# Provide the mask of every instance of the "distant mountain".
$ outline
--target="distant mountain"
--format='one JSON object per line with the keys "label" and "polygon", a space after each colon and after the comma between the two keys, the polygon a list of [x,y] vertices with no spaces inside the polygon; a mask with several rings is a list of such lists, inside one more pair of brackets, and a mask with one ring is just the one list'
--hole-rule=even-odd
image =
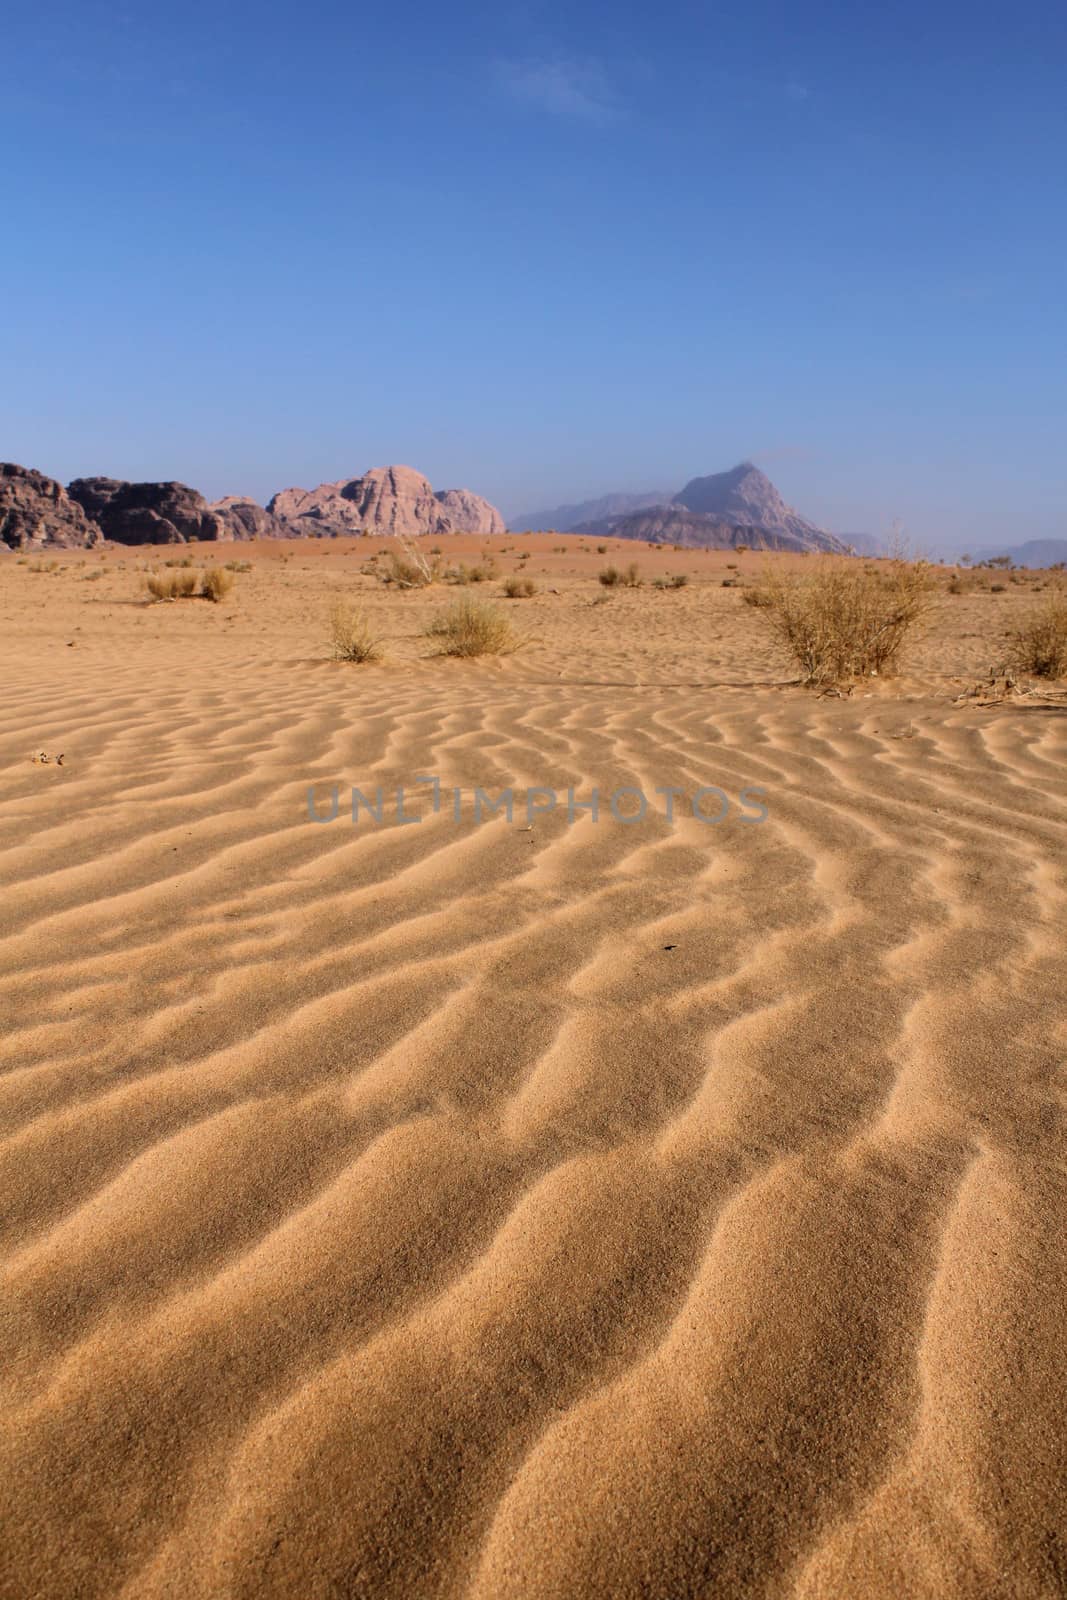
{"label": "distant mountain", "polygon": [[848,548],[840,540],[802,517],[785,503],[778,491],[766,476],[750,462],[744,462],[728,471],[691,480],[672,502],[690,511],[707,515],[732,524],[757,528],[775,539],[774,548],[821,549],[843,552]]}
{"label": "distant mountain", "polygon": [[972,558],[976,561],[986,560],[1000,556],[1008,556],[1016,567],[1045,568],[1067,562],[1067,539],[1030,540],[1015,546],[992,546],[972,551]]}
{"label": "distant mountain", "polygon": [[[802,517],[787,505],[769,479],[751,463],[745,462],[727,472],[692,479],[682,491],[669,500],[635,511],[598,517],[572,524],[566,531],[698,548],[735,548],[741,543],[760,549],[815,550],[847,554],[848,544]],[[596,505],[606,504],[612,497],[607,497]]]}
{"label": "distant mountain", "polygon": [[861,533],[843,533],[838,536],[843,544],[853,549],[857,555],[868,557],[880,557],[888,554],[888,544],[886,539],[881,536]]}
{"label": "distant mountain", "polygon": [[786,536],[749,524],[734,523],[708,513],[694,512],[674,503],[623,517],[616,517],[603,524],[587,525],[571,531],[581,533],[606,534],[614,538],[699,549],[736,549],[740,547],[757,550],[796,549],[801,547],[795,542],[784,542]]}
{"label": "distant mountain", "polygon": [[669,491],[652,491],[645,493],[610,493],[598,498],[511,518],[508,523],[509,531],[519,532],[548,530],[562,532],[576,531],[580,526],[583,531],[599,531],[599,524],[609,519],[630,514],[652,506],[668,504],[672,497]]}

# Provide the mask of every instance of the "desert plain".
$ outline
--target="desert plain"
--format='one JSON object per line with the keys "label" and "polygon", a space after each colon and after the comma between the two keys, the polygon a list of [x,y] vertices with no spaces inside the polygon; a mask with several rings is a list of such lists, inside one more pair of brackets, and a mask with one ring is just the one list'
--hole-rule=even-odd
{"label": "desert plain", "polygon": [[[985,689],[1043,574],[948,592],[948,570],[896,676],[830,695],[807,690],[744,591],[765,559],[752,553],[650,550],[566,535],[440,539],[448,558],[493,556],[500,573],[477,593],[507,607],[524,648],[498,659],[442,660],[423,631],[451,590],[400,591],[373,576],[389,539],[274,541],[190,550],[113,548],[0,560],[4,710],[0,732],[0,1592],[6,1600],[332,1600],[393,1596],[424,1600],[824,1600],[1046,1600],[1067,1594],[1067,764],[1065,695]],[[183,557],[242,566],[225,600],[148,604],[144,576]],[[386,655],[364,666],[330,659],[328,611],[338,597],[363,607]],[[615,817],[607,795],[676,788],[674,816]],[[515,815],[472,815],[475,789],[515,791]],[[689,800],[702,787],[730,797],[721,823],[694,817]],[[597,572],[632,559],[645,583],[606,590]],[[388,797],[382,822],[348,809],[351,788]],[[307,802],[338,785],[340,814],[316,823]],[[500,578],[522,571],[539,592],[504,602]],[[747,821],[734,798],[756,787],[766,820]],[[526,815],[528,791],[549,788],[562,803]]]}

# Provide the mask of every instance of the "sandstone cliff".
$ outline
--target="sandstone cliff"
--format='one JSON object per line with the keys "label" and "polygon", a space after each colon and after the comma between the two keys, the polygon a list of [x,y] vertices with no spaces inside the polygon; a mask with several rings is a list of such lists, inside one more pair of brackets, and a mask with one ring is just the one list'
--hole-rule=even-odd
{"label": "sandstone cliff", "polygon": [[77,501],[71,498],[60,483],[37,471],[11,463],[0,463],[0,543],[11,548],[90,547],[102,542],[103,533]]}

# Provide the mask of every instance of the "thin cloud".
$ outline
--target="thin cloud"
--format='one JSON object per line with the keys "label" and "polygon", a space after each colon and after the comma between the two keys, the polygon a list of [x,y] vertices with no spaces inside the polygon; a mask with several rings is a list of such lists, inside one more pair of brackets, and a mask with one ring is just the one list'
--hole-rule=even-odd
{"label": "thin cloud", "polygon": [[500,83],[512,98],[554,116],[601,124],[611,120],[618,114],[618,106],[603,69],[597,62],[566,58],[500,62],[497,69]]}

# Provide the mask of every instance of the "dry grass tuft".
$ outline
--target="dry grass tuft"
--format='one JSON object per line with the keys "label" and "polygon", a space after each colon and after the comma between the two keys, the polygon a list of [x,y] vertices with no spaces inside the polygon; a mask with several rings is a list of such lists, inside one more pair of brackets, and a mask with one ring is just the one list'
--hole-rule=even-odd
{"label": "dry grass tuft", "polygon": [[428,586],[438,581],[441,574],[441,561],[436,555],[431,561],[425,553],[406,540],[401,540],[401,550],[390,550],[388,559],[389,563],[386,571],[377,573],[382,582],[402,588],[419,588]]}
{"label": "dry grass tuft", "polygon": [[1020,669],[1036,676],[1052,679],[1067,677],[1067,590],[1057,588],[1013,636],[1013,660]]}
{"label": "dry grass tuft", "polygon": [[155,600],[166,601],[193,597],[196,592],[197,577],[195,572],[187,570],[149,575],[145,580],[149,595]]}
{"label": "dry grass tuft", "polygon": [[233,573],[220,567],[213,567],[200,574],[183,566],[175,570],[147,575],[145,582],[150,599],[160,601],[170,601],[188,598],[202,598],[218,603],[232,590],[235,580]]}
{"label": "dry grass tuft", "polygon": [[431,622],[425,633],[439,642],[439,654],[465,658],[510,653],[519,647],[520,642],[504,614],[494,605],[464,596]]}
{"label": "dry grass tuft", "polygon": [[537,592],[537,586],[533,579],[514,577],[506,578],[503,587],[503,593],[506,598],[513,599],[533,597]]}
{"label": "dry grass tuft", "polygon": [[235,582],[234,574],[221,567],[215,566],[204,571],[201,581],[200,593],[203,598],[218,603],[231,592]]}
{"label": "dry grass tuft", "polygon": [[339,600],[333,607],[330,617],[330,629],[334,660],[363,664],[380,660],[382,656],[381,640],[371,633],[369,626],[363,613]]}
{"label": "dry grass tuft", "polygon": [[815,570],[801,578],[791,578],[770,567],[756,589],[745,591],[746,603],[767,609],[770,626],[801,667],[805,683],[816,685],[842,683],[856,678],[892,672],[906,637],[928,611],[932,584],[928,566],[896,558],[875,569],[846,559],[824,558]]}

